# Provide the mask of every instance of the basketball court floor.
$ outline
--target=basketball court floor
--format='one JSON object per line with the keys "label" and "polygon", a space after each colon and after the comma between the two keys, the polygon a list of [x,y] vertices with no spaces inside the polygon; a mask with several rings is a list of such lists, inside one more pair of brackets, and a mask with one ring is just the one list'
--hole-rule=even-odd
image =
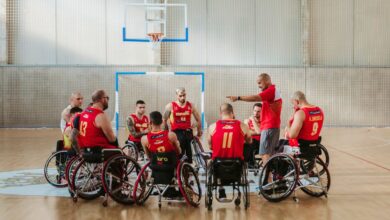
{"label": "basketball court floor", "polygon": [[[390,161],[388,157],[390,153],[390,128],[324,128],[323,133],[323,143],[327,148],[330,154],[331,187],[327,198],[313,198],[298,190],[299,203],[294,202],[291,197],[279,203],[271,203],[261,197],[257,197],[256,189],[251,184],[251,207],[246,211],[242,206],[235,208],[233,203],[222,204],[214,201],[212,211],[208,211],[205,207],[203,198],[199,208],[194,208],[180,203],[170,204],[164,203],[160,211],[155,198],[149,199],[144,206],[125,206],[110,200],[107,208],[102,206],[102,199],[87,201],[79,200],[76,204],[66,195],[66,189],[58,189],[47,184],[43,176],[43,166],[47,158],[54,149],[55,143],[60,136],[60,129],[0,129],[0,219],[162,219],[176,219],[181,218],[201,220],[206,219],[390,219],[388,211],[390,204]],[[252,179],[256,182],[255,176],[251,176]]]}

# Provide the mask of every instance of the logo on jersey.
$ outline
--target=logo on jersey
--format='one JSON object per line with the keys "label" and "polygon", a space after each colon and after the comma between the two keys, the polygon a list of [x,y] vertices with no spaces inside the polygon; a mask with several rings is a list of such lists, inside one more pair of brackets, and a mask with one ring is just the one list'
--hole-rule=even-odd
{"label": "logo on jersey", "polygon": [[153,143],[157,145],[160,144],[161,144],[165,141],[161,140],[157,140],[157,141]]}
{"label": "logo on jersey", "polygon": [[151,138],[152,139],[156,139],[160,138],[164,136],[164,134],[160,134],[156,135],[152,135]]}
{"label": "logo on jersey", "polygon": [[315,110],[317,111],[310,111],[309,114],[312,115],[320,114],[322,112],[319,110]]}
{"label": "logo on jersey", "polygon": [[226,125],[222,127],[222,129],[227,130],[233,129],[234,127],[230,125]]}
{"label": "logo on jersey", "polygon": [[87,118],[85,119],[89,118],[89,115],[88,114],[84,114],[83,118]]}

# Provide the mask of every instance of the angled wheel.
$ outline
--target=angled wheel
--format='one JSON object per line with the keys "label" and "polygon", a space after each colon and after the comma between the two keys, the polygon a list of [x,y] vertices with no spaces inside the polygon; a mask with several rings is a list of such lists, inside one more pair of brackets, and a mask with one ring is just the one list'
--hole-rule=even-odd
{"label": "angled wheel", "polygon": [[153,188],[152,170],[149,168],[150,162],[149,162],[143,166],[138,176],[134,186],[133,193],[133,197],[135,201],[138,205],[142,205],[149,197],[152,192]]}
{"label": "angled wheel", "polygon": [[188,204],[195,207],[199,206],[202,195],[200,182],[198,176],[198,175],[194,168],[188,163],[184,162],[179,165],[181,169],[177,169],[177,177],[180,190],[183,196],[187,203]]}
{"label": "angled wheel", "polygon": [[83,159],[76,167],[73,173],[72,182],[72,186],[79,197],[86,200],[91,200],[99,197],[104,194],[104,190],[102,184],[102,163],[86,163]]}
{"label": "angled wheel", "polygon": [[206,182],[205,187],[206,185],[205,205],[209,211],[212,210],[213,193],[212,192],[213,188],[212,183],[212,164],[210,163],[207,168],[206,171]]}
{"label": "angled wheel", "polygon": [[122,149],[123,153],[128,156],[132,158],[136,161],[138,161],[139,155],[138,149],[137,147],[133,142],[129,141],[128,141]]}
{"label": "angled wheel", "polygon": [[294,190],[298,180],[297,169],[296,165],[294,161],[290,156],[283,154],[276,154],[269,159],[262,170],[259,177],[259,186],[260,192],[264,198],[272,202],[278,202],[283,200],[289,196]]}
{"label": "angled wheel", "polygon": [[[247,175],[248,173],[246,168],[244,168],[243,169],[242,181],[243,187],[243,203],[246,210],[250,205],[249,192],[249,182],[247,178]],[[246,165],[244,166],[246,167]]]}
{"label": "angled wheel", "polygon": [[71,196],[73,197],[74,193],[74,189],[72,183],[73,176],[74,172],[75,169],[82,159],[81,157],[76,155],[77,156],[72,157],[67,164],[66,169],[66,179],[68,183],[68,189]]}
{"label": "angled wheel", "polygon": [[317,157],[314,164],[313,168],[306,173],[301,175],[300,176],[298,183],[301,186],[305,186],[301,188],[303,192],[304,192],[309,195],[316,197],[320,197],[324,195],[326,196],[329,189],[330,189],[331,179],[329,171],[326,165],[321,159]]}
{"label": "angled wheel", "polygon": [[194,159],[196,166],[197,169],[201,168],[206,169],[206,162],[201,153],[203,152],[203,148],[200,141],[197,137],[194,137],[191,142],[191,145]]}
{"label": "angled wheel", "polygon": [[132,195],[135,183],[137,179],[138,174],[141,169],[138,163],[132,158],[128,156],[124,155],[115,155],[106,161],[104,165],[103,172],[102,180],[104,189],[107,194],[114,200],[119,203],[128,205],[135,203]]}
{"label": "angled wheel", "polygon": [[[314,159],[312,160],[308,160],[302,157],[300,167],[301,165],[301,173],[307,173],[314,168]],[[320,144],[318,145],[321,151],[321,154],[317,157],[319,158],[323,161],[326,167],[328,167],[330,159],[329,158],[329,154],[327,150],[323,145]],[[320,171],[321,176],[323,174],[324,174],[325,171],[322,168]]]}
{"label": "angled wheel", "polygon": [[62,150],[54,153],[50,155],[50,156],[47,160],[44,166],[44,175],[47,182],[53,186],[58,187],[65,187],[69,184],[68,183],[65,178],[66,178],[65,174],[66,166],[69,158],[68,153],[66,150]]}

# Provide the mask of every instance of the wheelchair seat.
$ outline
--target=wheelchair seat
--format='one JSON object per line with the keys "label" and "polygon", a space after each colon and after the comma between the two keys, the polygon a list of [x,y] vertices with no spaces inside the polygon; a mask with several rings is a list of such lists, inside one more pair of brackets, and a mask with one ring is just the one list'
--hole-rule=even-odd
{"label": "wheelchair seat", "polygon": [[94,146],[96,147],[91,147],[83,148],[82,151],[82,156],[84,160],[88,163],[102,163],[107,160],[114,155],[122,154],[122,151],[119,149],[104,149],[103,147],[99,146]]}
{"label": "wheelchair seat", "polygon": [[298,141],[300,149],[300,153],[299,157],[308,160],[314,160],[317,156],[321,155],[321,150],[319,146],[319,145],[321,142],[321,136],[320,138],[314,141],[310,141],[299,139]]}
{"label": "wheelchair seat", "polygon": [[175,175],[175,170],[177,163],[177,157],[176,152],[172,151],[173,152],[167,152],[159,153],[161,152],[156,153],[152,153],[152,157],[150,167],[152,171],[152,176],[154,179],[154,183],[157,184],[169,184],[173,181],[172,180]]}
{"label": "wheelchair seat", "polygon": [[214,175],[217,180],[219,180],[221,185],[226,185],[234,183],[241,182],[242,168],[244,164],[244,163],[241,159],[235,158],[218,158],[214,159],[213,164]]}

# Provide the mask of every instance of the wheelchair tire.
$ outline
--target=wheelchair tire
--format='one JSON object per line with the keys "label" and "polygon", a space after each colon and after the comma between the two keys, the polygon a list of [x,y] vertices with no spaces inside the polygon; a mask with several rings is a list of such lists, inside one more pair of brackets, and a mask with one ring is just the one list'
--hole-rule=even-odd
{"label": "wheelchair tire", "polygon": [[205,186],[206,190],[205,199],[205,205],[210,212],[212,209],[212,203],[213,199],[212,188],[213,190],[212,183],[212,178],[211,165],[209,165],[206,169],[206,177]]}
{"label": "wheelchair tire", "polygon": [[[303,186],[306,182],[314,182],[310,179],[316,178],[317,177],[319,181],[317,182],[321,182],[320,186],[315,186],[315,187],[311,184],[309,184],[305,187],[301,187],[302,191],[311,196],[316,197],[320,197],[326,195],[328,191],[330,188],[331,183],[331,179],[329,171],[325,163],[318,157],[317,157],[315,161],[315,166],[314,166],[312,171],[310,173],[310,171],[306,174],[308,179],[305,179],[305,183],[301,177],[298,182],[299,186]],[[324,188],[320,191],[315,191],[315,189],[320,187]],[[322,182],[323,179],[327,182]],[[321,170],[318,172],[319,168],[319,166]]]}
{"label": "wheelchair tire", "polygon": [[[298,170],[294,159],[289,156],[285,154],[276,154],[270,158],[264,166],[260,174],[259,179],[259,186],[260,192],[264,198],[271,202],[279,202],[291,195],[295,188],[298,181]],[[272,175],[273,182],[268,184],[269,175]],[[276,181],[273,180],[276,179]]]}
{"label": "wheelchair tire", "polygon": [[[104,195],[104,190],[101,182],[102,176],[101,178],[102,173],[101,168],[100,169],[101,164],[89,164],[87,163],[82,159],[78,165],[76,167],[73,173],[72,180],[72,187],[74,188],[74,192],[77,193],[77,196],[85,200],[92,200],[101,196]],[[95,166],[92,172],[92,174],[88,173],[89,167],[87,166]],[[88,183],[91,181],[91,176],[96,183],[91,183],[93,184]],[[84,187],[87,183],[90,184],[86,188],[88,189],[86,191]],[[97,170],[97,174],[95,174],[95,169],[99,169],[101,170]],[[83,178],[87,177],[86,183],[84,179]]]}
{"label": "wheelchair tire", "polygon": [[197,169],[201,168],[206,169],[206,162],[201,153],[203,152],[203,148],[198,138],[196,137],[194,137],[191,142],[191,145],[194,159],[196,166]]}
{"label": "wheelchair tire", "polygon": [[139,156],[139,152],[137,146],[132,142],[127,142],[123,148],[122,146],[122,152],[123,150],[124,154],[132,158],[136,161],[138,161]]}
{"label": "wheelchair tire", "polygon": [[122,204],[129,205],[134,204],[133,191],[134,184],[141,169],[139,165],[134,158],[124,155],[115,155],[110,158],[104,163],[102,178],[102,184],[105,192],[115,201]]}
{"label": "wheelchair tire", "polygon": [[245,166],[243,170],[243,176],[242,174],[243,182],[242,180],[243,188],[243,202],[245,209],[249,208],[250,204],[249,189],[249,182],[247,178],[248,176],[248,172],[245,164]]}
{"label": "wheelchair tire", "polygon": [[184,198],[188,205],[195,207],[199,206],[202,195],[201,187],[197,172],[195,170],[190,164],[185,162],[182,162],[178,165],[181,166],[177,170],[177,176],[179,188]]}
{"label": "wheelchair tire", "polygon": [[66,150],[63,150],[52,153],[47,160],[44,166],[44,176],[48,183],[56,187],[65,187],[69,184],[66,182],[62,183],[61,179],[65,179],[65,176],[66,172],[65,172],[67,164],[69,158],[68,153]]}
{"label": "wheelchair tire", "polygon": [[143,166],[139,174],[135,183],[133,193],[132,195],[134,200],[135,200],[136,204],[140,205],[144,204],[151,194],[153,189],[153,185],[152,187],[149,182],[151,179],[152,171],[149,167],[151,162],[149,162]]}
{"label": "wheelchair tire", "polygon": [[68,190],[71,196],[73,197],[74,193],[74,189],[72,183],[72,179],[74,170],[82,159],[82,158],[78,156],[73,156],[69,161],[66,168],[66,179],[68,183]]}
{"label": "wheelchair tire", "polygon": [[[301,160],[301,165],[300,163],[301,169],[300,173],[307,173],[313,168],[314,164],[314,159],[313,161],[309,161],[303,158]],[[327,150],[323,145],[319,144],[319,146],[321,150],[321,155],[318,156],[318,158],[322,158],[321,159],[328,168],[329,164],[329,154]],[[320,175],[324,174],[326,171],[322,169],[320,172]]]}

